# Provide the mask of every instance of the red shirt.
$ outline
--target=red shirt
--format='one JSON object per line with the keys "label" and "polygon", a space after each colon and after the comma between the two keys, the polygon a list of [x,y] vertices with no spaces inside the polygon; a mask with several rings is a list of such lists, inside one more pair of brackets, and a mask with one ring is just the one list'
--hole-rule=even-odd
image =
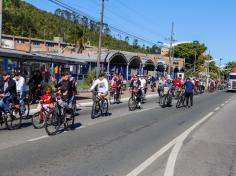
{"label": "red shirt", "polygon": [[54,99],[52,95],[50,94],[46,94],[42,96],[41,99],[45,104],[50,104],[54,102]]}
{"label": "red shirt", "polygon": [[176,80],[175,85],[180,88],[182,87],[182,81],[180,80]]}

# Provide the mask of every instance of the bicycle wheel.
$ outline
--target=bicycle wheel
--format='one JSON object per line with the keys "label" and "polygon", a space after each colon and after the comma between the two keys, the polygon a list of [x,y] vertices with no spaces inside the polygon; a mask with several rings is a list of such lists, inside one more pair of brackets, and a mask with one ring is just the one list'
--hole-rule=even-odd
{"label": "bicycle wheel", "polygon": [[12,130],[17,129],[21,127],[22,120],[22,116],[21,111],[17,108],[11,108],[9,115],[7,112],[5,119],[5,123],[8,130]]}
{"label": "bicycle wheel", "polygon": [[68,129],[69,128],[70,129],[74,129],[75,114],[75,112],[73,108],[71,109],[69,109],[65,111],[65,128]]}
{"label": "bicycle wheel", "polygon": [[28,94],[24,101],[25,105],[24,109],[25,107],[24,113],[22,113],[23,119],[29,119],[30,117],[30,101],[31,103],[30,97]]}
{"label": "bicycle wheel", "polygon": [[95,118],[99,117],[100,113],[99,115],[100,110],[100,106],[98,102],[96,100],[93,104],[91,114],[91,119],[95,119]]}
{"label": "bicycle wheel", "polygon": [[130,97],[128,101],[128,106],[130,111],[134,111],[136,109],[137,105],[136,100],[132,97]]}
{"label": "bicycle wheel", "polygon": [[101,111],[102,115],[107,115],[108,111],[108,106],[109,108],[108,101],[107,99],[103,99],[105,100],[100,100],[101,102]]}
{"label": "bicycle wheel", "polygon": [[119,104],[121,101],[121,96],[120,92],[118,92],[116,98],[116,102]]}
{"label": "bicycle wheel", "polygon": [[48,135],[53,135],[57,134],[58,130],[59,131],[61,123],[60,112],[59,114],[57,110],[53,110],[55,111],[52,111],[46,115],[45,122],[45,130]]}
{"label": "bicycle wheel", "polygon": [[163,103],[163,97],[162,94],[159,98],[159,103],[161,107]]}
{"label": "bicycle wheel", "polygon": [[115,102],[115,96],[113,91],[111,91],[109,97],[109,102],[110,104],[114,104]]}
{"label": "bicycle wheel", "polygon": [[164,96],[162,99],[162,108],[165,108],[167,105],[167,96]]}
{"label": "bicycle wheel", "polygon": [[176,108],[180,108],[181,104],[181,97],[179,97],[176,104]]}
{"label": "bicycle wheel", "polygon": [[45,124],[46,114],[45,112],[37,112],[39,113],[35,113],[32,117],[32,124],[35,129],[39,129],[44,127]]}

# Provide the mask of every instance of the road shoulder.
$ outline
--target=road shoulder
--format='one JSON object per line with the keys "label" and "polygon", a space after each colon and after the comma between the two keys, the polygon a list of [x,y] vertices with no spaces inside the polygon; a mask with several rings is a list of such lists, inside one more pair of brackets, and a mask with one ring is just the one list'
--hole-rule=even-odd
{"label": "road shoulder", "polygon": [[216,107],[215,111],[218,111],[210,120],[197,130],[185,140],[177,159],[175,169],[175,176],[209,176],[236,175],[236,127],[235,129],[236,120],[235,116],[236,112],[235,106],[236,104],[236,100],[235,95],[229,103],[222,104],[221,109]]}

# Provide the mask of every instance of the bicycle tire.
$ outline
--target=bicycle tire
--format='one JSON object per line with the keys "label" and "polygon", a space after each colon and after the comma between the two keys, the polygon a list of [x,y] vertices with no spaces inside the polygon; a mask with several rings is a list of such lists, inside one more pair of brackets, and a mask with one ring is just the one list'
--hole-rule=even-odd
{"label": "bicycle tire", "polygon": [[32,117],[31,121],[34,128],[36,129],[40,129],[44,127],[45,123],[46,116],[45,112],[37,112],[39,113],[35,113]]}
{"label": "bicycle tire", "polygon": [[103,99],[105,100],[100,100],[101,102],[101,114],[103,115],[107,115],[109,106],[108,101],[107,99]]}
{"label": "bicycle tire", "polygon": [[181,98],[182,97],[178,98],[176,105],[177,110],[179,107],[180,109],[181,102]]}
{"label": "bicycle tire", "polygon": [[99,117],[100,106],[98,102],[95,101],[93,104],[91,114],[91,119],[95,119],[95,118]]}
{"label": "bicycle tire", "polygon": [[22,115],[20,110],[15,108],[11,108],[10,112],[7,116],[6,114],[5,120],[5,124],[8,130],[12,130],[19,129],[21,127],[22,119]]}
{"label": "bicycle tire", "polygon": [[[67,130],[68,128],[72,130],[73,129],[74,129],[75,114],[76,110],[75,112],[76,107],[76,103],[74,100],[72,103],[72,108],[67,111],[65,109],[65,117],[67,117],[68,114],[70,117],[65,119],[67,120],[65,122],[66,124],[66,126]],[[69,114],[68,112],[69,110]]]}
{"label": "bicycle tire", "polygon": [[109,102],[110,104],[114,104],[115,103],[115,99],[114,92],[110,92],[109,98]]}
{"label": "bicycle tire", "polygon": [[45,119],[45,130],[48,135],[53,135],[57,134],[60,128],[61,124],[61,118],[58,112],[56,111],[58,110],[55,110],[51,112],[47,114],[47,115]]}
{"label": "bicycle tire", "polygon": [[162,102],[162,108],[168,107],[167,106],[167,96],[164,96]]}
{"label": "bicycle tire", "polygon": [[130,97],[128,101],[128,106],[130,111],[134,111],[136,109],[137,105],[137,104],[133,97]]}
{"label": "bicycle tire", "polygon": [[28,94],[28,97],[23,101],[27,102],[25,103],[25,107],[26,109],[24,114],[22,114],[22,118],[25,119],[29,119],[30,117],[30,100],[31,102],[30,97]]}
{"label": "bicycle tire", "polygon": [[119,92],[117,95],[117,103],[119,104],[121,101],[121,94]]}

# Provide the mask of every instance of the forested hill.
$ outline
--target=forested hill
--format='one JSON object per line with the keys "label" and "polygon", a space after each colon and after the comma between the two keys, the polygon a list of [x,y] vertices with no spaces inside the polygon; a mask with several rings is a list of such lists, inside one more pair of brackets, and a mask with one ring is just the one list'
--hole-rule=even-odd
{"label": "forested hill", "polygon": [[[87,17],[78,15],[62,9],[57,9],[54,14],[41,10],[28,3],[21,0],[3,0],[3,33],[5,34],[46,39],[52,40],[54,36],[58,36],[63,37],[66,42],[79,44],[80,43],[85,43],[89,40],[91,45],[98,46],[98,39],[99,23],[88,19]],[[124,41],[119,40],[114,38],[110,35],[110,30],[107,24],[104,24],[103,46],[110,49],[123,50],[134,52],[149,53],[156,53],[160,52],[160,48],[155,45],[151,47],[144,46],[139,46],[139,42],[136,38],[132,41],[128,41],[130,40],[129,36],[126,36]]]}

